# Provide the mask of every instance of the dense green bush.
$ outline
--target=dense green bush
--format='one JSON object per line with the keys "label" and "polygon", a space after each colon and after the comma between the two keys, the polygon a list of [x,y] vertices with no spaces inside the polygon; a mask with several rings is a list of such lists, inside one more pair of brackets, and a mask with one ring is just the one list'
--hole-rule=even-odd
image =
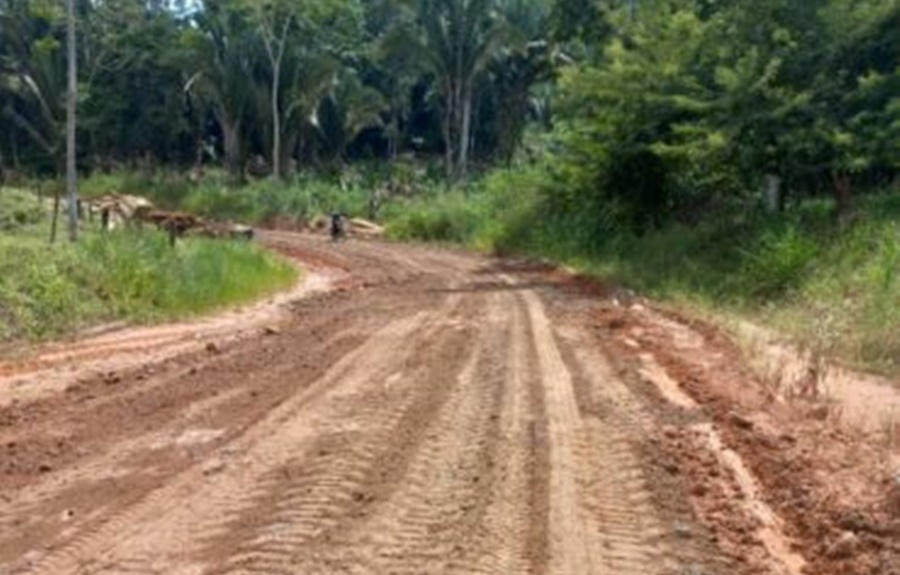
{"label": "dense green bush", "polygon": [[779,232],[768,230],[743,254],[743,264],[738,276],[739,280],[737,288],[752,296],[763,298],[777,297],[799,286],[812,270],[818,251],[818,245],[812,237],[802,235],[792,226],[787,226],[784,230]]}
{"label": "dense green bush", "polygon": [[450,242],[497,253],[519,251],[532,244],[540,244],[540,232],[551,222],[542,220],[539,214],[541,191],[549,188],[548,174],[541,167],[496,170],[465,188],[447,190],[442,187],[431,187],[414,197],[395,200],[386,206],[382,216],[387,225],[389,237],[400,240]]}
{"label": "dense green bush", "polygon": [[421,198],[412,201],[395,204],[389,211],[389,237],[399,240],[414,240],[468,244],[485,216],[481,212],[479,202],[469,199],[461,190],[433,196],[427,199]]}

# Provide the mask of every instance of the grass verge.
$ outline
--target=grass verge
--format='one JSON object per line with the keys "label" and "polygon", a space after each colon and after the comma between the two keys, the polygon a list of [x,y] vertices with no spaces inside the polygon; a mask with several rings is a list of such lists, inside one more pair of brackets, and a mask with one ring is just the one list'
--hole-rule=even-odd
{"label": "grass verge", "polygon": [[107,321],[124,319],[137,322],[149,322],[193,315],[255,299],[291,285],[296,279],[297,272],[294,267],[272,254],[250,243],[195,238],[182,241],[173,249],[164,235],[149,231],[105,233],[87,229],[77,244],[61,242],[51,246],[46,241],[46,218],[30,208],[19,209],[30,200],[24,192],[1,190],[0,195],[0,214],[11,215],[13,206],[30,217],[11,216],[5,219],[13,222],[0,234],[0,342],[45,340]]}

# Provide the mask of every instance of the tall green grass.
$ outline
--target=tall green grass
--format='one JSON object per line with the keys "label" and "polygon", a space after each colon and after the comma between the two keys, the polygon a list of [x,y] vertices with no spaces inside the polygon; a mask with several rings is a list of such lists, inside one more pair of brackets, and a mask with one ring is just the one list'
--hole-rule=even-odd
{"label": "tall green grass", "polygon": [[173,249],[164,235],[152,232],[92,234],[77,244],[48,245],[29,239],[3,238],[0,242],[0,341],[45,339],[101,322],[118,319],[147,322],[202,313],[220,307],[244,302],[288,286],[295,280],[296,272],[290,265],[251,244],[204,239],[189,239],[181,242]]}
{"label": "tall green grass", "polygon": [[4,189],[0,191],[0,221],[15,222],[0,231],[0,342],[47,339],[106,321],[124,319],[140,322],[148,322],[202,313],[220,307],[245,302],[288,286],[295,280],[297,272],[290,264],[251,243],[197,238],[186,239],[171,247],[166,236],[152,231],[103,233],[87,225],[77,245],[63,241],[48,245],[48,208],[38,203],[35,196],[27,192]]}
{"label": "tall green grass", "polygon": [[519,251],[531,246],[537,239],[535,225],[539,220],[537,213],[539,208],[537,191],[544,175],[540,170],[500,170],[487,175],[484,179],[468,188],[456,188],[449,190],[435,186],[414,197],[397,200],[386,207],[383,214],[390,238],[403,241],[413,240],[460,244],[477,249],[496,252]]}

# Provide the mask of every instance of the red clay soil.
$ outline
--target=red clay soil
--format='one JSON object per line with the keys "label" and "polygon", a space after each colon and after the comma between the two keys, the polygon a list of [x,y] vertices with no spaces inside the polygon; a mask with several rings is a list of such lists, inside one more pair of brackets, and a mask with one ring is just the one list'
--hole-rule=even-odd
{"label": "red clay soil", "polygon": [[445,251],[357,241],[333,244],[318,236],[269,231],[261,240],[312,270],[306,278],[321,285],[246,310],[175,327],[131,328],[56,346],[7,364],[0,374],[0,574],[36,573],[493,573],[713,575],[746,574],[895,574],[898,563],[897,509],[891,510],[882,447],[862,445],[819,406],[774,401],[744,368],[738,352],[714,330],[626,301],[628,295],[544,264],[489,259]]}
{"label": "red clay soil", "polygon": [[[673,380],[699,404],[710,417],[727,445],[741,456],[763,488],[765,500],[785,522],[786,531],[809,564],[804,572],[820,575],[894,575],[900,572],[900,514],[891,507],[896,471],[884,466],[893,446],[873,446],[840,424],[833,415],[840,407],[814,402],[779,403],[743,365],[740,351],[715,328],[671,314],[605,306],[595,314],[595,322],[617,342],[616,353],[634,355],[637,349],[624,343],[626,339],[639,343],[640,349],[651,353]],[[734,512],[727,512],[731,489],[715,459],[698,447],[698,438],[688,429],[680,428],[666,434],[666,449],[685,469],[694,487],[689,491],[697,509],[730,547],[743,541],[755,545],[745,522],[736,522]],[[672,333],[670,321],[680,329],[698,336],[699,345],[677,345],[678,333]],[[746,557],[748,550],[738,547],[728,553],[735,558]],[[698,483],[697,477],[708,479]]]}

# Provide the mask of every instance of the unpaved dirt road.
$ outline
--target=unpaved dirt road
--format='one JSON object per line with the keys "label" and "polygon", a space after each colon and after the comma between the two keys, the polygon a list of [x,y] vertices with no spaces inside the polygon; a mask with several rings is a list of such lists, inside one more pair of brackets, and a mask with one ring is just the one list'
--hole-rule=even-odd
{"label": "unpaved dirt road", "polygon": [[[356,242],[331,245],[316,237],[268,232],[262,240],[306,266],[317,289],[301,289],[255,311],[228,315],[229,319],[106,334],[0,367],[0,574],[454,573],[574,574],[897,573],[889,468],[867,474],[846,472],[848,489],[826,500],[815,440],[829,449],[856,449],[849,435],[821,440],[826,421],[810,405],[782,407],[756,388],[728,346],[699,327],[614,296],[546,267],[432,250]],[[856,524],[841,524],[849,507]]]}

